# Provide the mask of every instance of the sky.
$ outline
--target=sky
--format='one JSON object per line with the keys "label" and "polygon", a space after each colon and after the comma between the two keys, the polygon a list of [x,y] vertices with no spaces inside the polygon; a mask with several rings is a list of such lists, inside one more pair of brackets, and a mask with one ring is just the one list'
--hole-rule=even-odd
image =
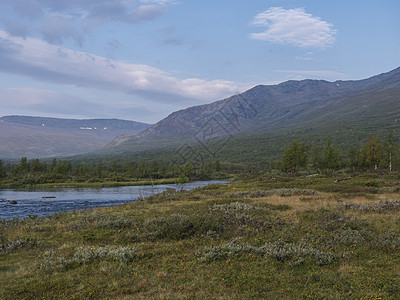
{"label": "sky", "polygon": [[319,79],[331,81],[364,79],[400,67],[400,0],[331,1],[317,0],[212,0],[0,0],[0,116],[21,115],[72,118],[115,118],[155,123],[173,112],[187,107],[209,103],[237,94],[259,84],[275,84],[288,80]]}

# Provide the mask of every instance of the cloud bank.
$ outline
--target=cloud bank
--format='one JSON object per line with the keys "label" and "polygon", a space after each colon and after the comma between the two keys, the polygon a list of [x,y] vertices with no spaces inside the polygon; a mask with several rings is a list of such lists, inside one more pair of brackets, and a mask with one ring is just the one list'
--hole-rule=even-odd
{"label": "cloud bank", "polygon": [[266,41],[279,44],[285,44],[303,48],[325,48],[332,45],[335,41],[335,36],[337,32],[333,27],[333,25],[314,16],[305,12],[304,8],[286,9],[279,7],[273,7],[255,16],[250,25],[256,27],[266,27],[265,31],[258,33],[249,34],[251,39]]}
{"label": "cloud bank", "polygon": [[176,2],[167,0],[161,1],[154,1],[144,0],[140,1],[126,0],[45,0],[0,0],[0,8],[7,9],[18,17],[13,20],[7,19],[2,20],[2,21],[8,33],[14,36],[25,37],[29,35],[32,36],[36,33],[40,33],[43,39],[49,43],[58,44],[62,44],[65,40],[70,39],[74,40],[78,45],[82,46],[85,35],[90,32],[91,28],[108,23],[117,22],[130,24],[135,23],[152,20],[164,14],[167,10],[167,6]]}
{"label": "cloud bank", "polygon": [[175,103],[192,99],[207,101],[216,100],[231,95],[248,87],[247,85],[225,80],[207,80],[196,78],[178,78],[165,71],[146,65],[129,63],[106,58],[81,51],[77,51],[58,46],[33,38],[22,38],[9,36],[6,32],[0,30],[0,72],[7,72],[30,77],[41,81],[112,91],[118,91],[127,94],[137,95],[155,102],[166,103],[164,102]]}

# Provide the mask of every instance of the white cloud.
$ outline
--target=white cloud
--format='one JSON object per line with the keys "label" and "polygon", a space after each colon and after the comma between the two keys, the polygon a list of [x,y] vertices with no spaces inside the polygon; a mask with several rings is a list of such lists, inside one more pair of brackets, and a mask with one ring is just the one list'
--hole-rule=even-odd
{"label": "white cloud", "polygon": [[264,27],[268,28],[264,32],[250,34],[250,38],[260,40],[281,44],[286,44],[306,48],[324,48],[333,44],[335,40],[335,36],[337,31],[333,29],[333,25],[314,16],[305,12],[304,8],[289,9],[285,9],[281,7],[272,7],[265,11],[256,15],[251,23],[252,26],[260,27]]}
{"label": "white cloud", "polygon": [[194,99],[206,101],[221,99],[249,87],[249,86],[235,82],[223,80],[207,80],[196,78],[188,78],[182,79],[162,70],[142,64],[135,64],[109,59],[81,51],[75,51],[63,47],[52,45],[40,40],[32,38],[9,37],[5,32],[0,30],[0,71],[28,76],[41,81],[113,91],[118,91],[128,94],[132,94],[158,102],[175,103],[190,99]]}

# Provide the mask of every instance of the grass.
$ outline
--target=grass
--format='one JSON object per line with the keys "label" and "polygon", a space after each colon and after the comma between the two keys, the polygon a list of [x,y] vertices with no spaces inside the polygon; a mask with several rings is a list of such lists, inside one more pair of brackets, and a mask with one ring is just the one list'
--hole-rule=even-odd
{"label": "grass", "polygon": [[[361,174],[349,180],[335,183],[336,177],[282,178],[270,178],[266,176],[257,180],[240,181],[224,185],[214,185],[190,191],[177,192],[172,190],[132,203],[112,207],[55,214],[47,217],[6,220],[0,221],[0,299],[55,299],[59,298],[82,299],[194,298],[199,299],[231,298],[236,299],[252,298],[325,299],[398,299],[400,294],[400,197],[396,191],[398,183],[385,175],[371,176]],[[368,181],[374,182],[372,189]]]}

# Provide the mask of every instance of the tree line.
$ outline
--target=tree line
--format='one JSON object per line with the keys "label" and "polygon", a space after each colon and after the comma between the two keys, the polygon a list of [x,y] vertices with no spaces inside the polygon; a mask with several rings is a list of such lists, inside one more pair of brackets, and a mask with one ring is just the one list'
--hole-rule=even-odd
{"label": "tree line", "polygon": [[143,162],[123,162],[113,161],[103,162],[96,164],[88,164],[84,162],[78,163],[72,163],[67,160],[61,160],[53,159],[51,163],[47,163],[38,159],[29,159],[22,157],[18,163],[6,166],[2,160],[0,160],[0,183],[18,183],[18,185],[26,185],[46,183],[71,182],[104,182],[109,181],[122,182],[152,179],[156,179],[179,178],[180,181],[195,180],[206,180],[216,178],[221,178],[227,175],[223,171],[222,164],[218,161],[207,162],[200,165],[188,162],[182,165],[171,163],[165,163],[157,161]]}
{"label": "tree line", "polygon": [[354,146],[350,146],[345,154],[341,148],[333,146],[330,138],[324,146],[312,145],[307,145],[303,142],[298,140],[293,141],[292,144],[285,149],[282,159],[279,163],[282,170],[293,175],[303,169],[309,169],[317,171],[320,173],[330,173],[343,168],[349,168],[355,171],[384,170],[391,172],[400,169],[400,150],[399,143],[394,139],[392,131],[383,142],[377,136],[369,136],[366,143],[360,148]]}
{"label": "tree line", "polygon": [[281,159],[270,164],[261,162],[242,164],[234,164],[227,162],[213,161],[198,163],[189,162],[182,164],[156,160],[148,161],[136,161],[128,159],[85,162],[73,162],[66,160],[54,159],[48,162],[22,157],[18,163],[5,165],[0,159],[0,184],[7,185],[14,184],[18,186],[48,183],[79,182],[121,182],[160,179],[177,178],[180,183],[190,180],[205,180],[228,177],[232,174],[243,172],[249,174],[259,171],[268,171],[272,169],[278,169],[293,175],[302,170],[311,170],[321,173],[328,174],[344,168],[356,171],[382,170],[389,172],[400,170],[400,148],[399,143],[393,136],[392,131],[383,141],[375,136],[370,136],[362,147],[350,146],[345,151],[340,147],[336,147],[329,138],[324,145],[307,144],[300,140],[296,140],[286,147]]}

